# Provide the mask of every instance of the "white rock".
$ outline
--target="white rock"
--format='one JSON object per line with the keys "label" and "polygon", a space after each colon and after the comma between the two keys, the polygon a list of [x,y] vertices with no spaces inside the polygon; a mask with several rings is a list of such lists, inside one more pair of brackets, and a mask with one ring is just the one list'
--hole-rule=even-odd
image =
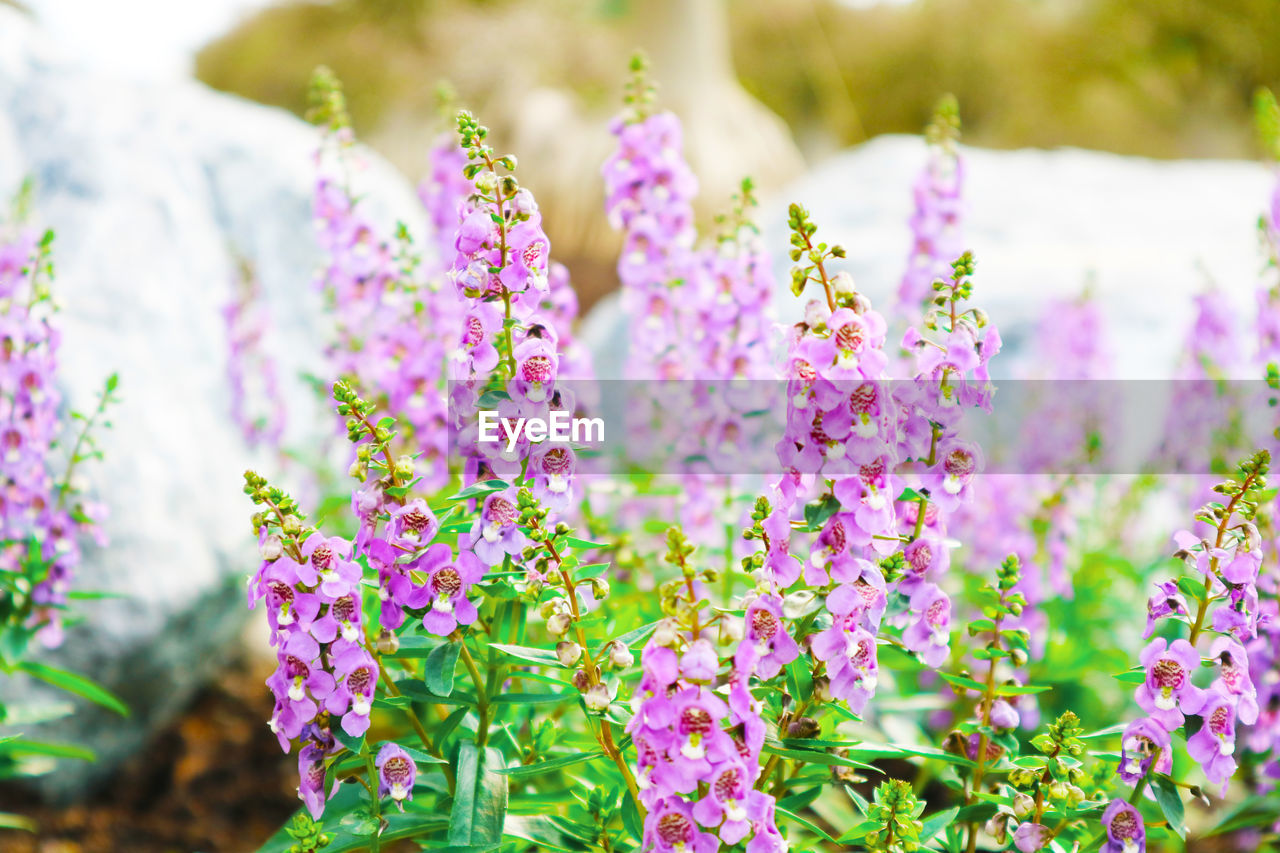
{"label": "white rock", "polygon": [[[1117,378],[1172,377],[1192,315],[1192,296],[1214,282],[1237,309],[1243,333],[1253,321],[1253,294],[1262,264],[1255,223],[1267,204],[1274,176],[1260,164],[1237,161],[1157,161],[1075,149],[1000,151],[966,148],[966,242],[978,260],[973,299],[999,327],[1007,348],[992,366],[998,375],[1018,372],[1027,340],[1049,297],[1076,295],[1090,275],[1114,344]],[[846,268],[879,309],[891,310],[910,244],[907,221],[912,209],[912,185],[926,158],[925,144],[916,137],[883,136],[824,162],[767,205],[763,228],[777,268],[776,308],[780,321],[795,322],[802,314],[802,303],[788,293],[786,205],[794,200],[808,207],[824,241],[843,244],[849,253]],[[624,322],[611,298],[589,319],[584,337],[597,350],[596,365],[601,376],[620,376]]]}
{"label": "white rock", "polygon": [[[322,371],[321,348],[327,335],[311,280],[318,263],[310,215],[315,131],[292,116],[209,91],[196,83],[148,86],[104,80],[59,54],[22,14],[0,5],[0,196],[8,197],[28,173],[37,181],[35,223],[55,230],[56,296],[65,308],[57,320],[63,333],[60,376],[71,405],[87,408],[108,372],[119,371],[123,402],[113,414],[114,429],[101,437],[107,461],[85,468],[110,510],[110,548],[90,551],[76,586],[124,594],[127,598],[76,604],[86,623],[69,631],[64,647],[46,659],[95,678],[123,697],[135,713],[123,722],[89,707],[39,733],[89,744],[102,759],[87,774],[101,778],[175,713],[224,658],[244,619],[244,580],[257,566],[241,472],[252,466],[276,478],[280,461],[250,454],[230,419],[222,306],[231,295],[234,249],[256,262],[276,331],[270,343],[291,410],[289,440],[296,445],[333,429],[299,374]],[[416,234],[425,229],[411,186],[380,160],[372,157],[357,186],[384,221],[404,220]],[[83,784],[87,776],[79,770],[48,777],[49,789],[64,793]],[[38,696],[18,679],[0,680],[4,698]]]}

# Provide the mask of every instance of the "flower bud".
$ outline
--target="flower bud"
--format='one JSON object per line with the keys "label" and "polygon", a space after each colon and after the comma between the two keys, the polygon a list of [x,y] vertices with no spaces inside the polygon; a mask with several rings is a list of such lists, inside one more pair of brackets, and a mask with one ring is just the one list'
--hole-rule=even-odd
{"label": "flower bud", "polygon": [[1024,793],[1018,793],[1014,799],[1012,807],[1015,816],[1020,819],[1025,817],[1033,812],[1035,807],[1034,799],[1030,796]]}
{"label": "flower bud", "polygon": [[573,674],[571,678],[571,682],[578,691],[585,692],[590,684],[590,680],[586,673],[585,669],[578,669]]}
{"label": "flower bud", "polygon": [[816,720],[810,717],[800,717],[789,724],[787,730],[788,737],[795,738],[814,738],[821,734],[821,726]]}
{"label": "flower bud", "polygon": [[677,636],[676,626],[671,619],[664,619],[658,625],[653,635],[653,639],[656,645],[667,647],[675,643]]}
{"label": "flower bud", "polygon": [[615,667],[622,669],[631,666],[634,662],[634,656],[628,647],[623,643],[615,641],[610,644],[609,653],[609,659],[611,664]]}
{"label": "flower bud", "polygon": [[607,689],[604,684],[596,684],[587,691],[584,695],[584,701],[588,709],[592,711],[601,712],[607,709],[610,703],[610,697]]}
{"label": "flower bud", "polygon": [[260,549],[263,559],[269,561],[273,561],[279,558],[283,552],[283,548],[282,543],[279,537],[273,533],[263,541]]}
{"label": "flower bud", "polygon": [[569,616],[561,612],[558,612],[547,619],[547,630],[554,636],[563,636],[568,630],[570,622]]}
{"label": "flower bud", "polygon": [[582,647],[575,642],[569,641],[560,641],[556,647],[556,654],[561,664],[567,667],[575,664],[582,656],[583,651]]}
{"label": "flower bud", "polygon": [[1066,799],[1068,795],[1068,788],[1067,784],[1060,781],[1055,781],[1048,787],[1048,794],[1051,799],[1060,801]]}
{"label": "flower bud", "polygon": [[821,702],[828,702],[833,701],[833,695],[830,688],[830,679],[826,676],[819,676],[813,679],[813,685],[812,689],[814,698]]}
{"label": "flower bud", "polygon": [[478,173],[475,178],[475,186],[483,193],[492,193],[497,187],[497,177],[493,172],[486,169]]}
{"label": "flower bud", "polygon": [[376,649],[380,655],[393,655],[398,651],[400,644],[398,637],[393,633],[384,628],[381,631],[376,641]]}
{"label": "flower bud", "polygon": [[741,641],[745,631],[744,620],[740,618],[727,616],[720,621],[719,642],[723,645],[728,645],[735,644]]}
{"label": "flower bud", "polygon": [[839,271],[830,280],[834,293],[838,296],[848,296],[856,293],[856,288],[854,280],[851,274],[846,271]]}
{"label": "flower bud", "polygon": [[590,581],[590,586],[593,598],[598,601],[603,600],[609,596],[610,590],[610,586],[608,582],[601,578],[592,578]]}

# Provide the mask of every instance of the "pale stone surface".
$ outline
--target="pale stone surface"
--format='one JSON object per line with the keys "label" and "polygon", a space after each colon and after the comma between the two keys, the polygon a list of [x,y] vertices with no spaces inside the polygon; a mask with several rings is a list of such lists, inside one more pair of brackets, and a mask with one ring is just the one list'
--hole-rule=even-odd
{"label": "pale stone surface", "polygon": [[[1214,282],[1238,310],[1242,333],[1250,333],[1262,260],[1255,223],[1266,205],[1274,177],[1260,164],[1232,161],[1157,161],[1082,150],[1026,150],[1003,152],[964,148],[967,171],[967,243],[977,258],[974,302],[984,308],[1000,328],[1007,350],[994,366],[1005,375],[1025,367],[1026,342],[1049,297],[1077,294],[1090,276],[1111,331],[1118,378],[1172,377],[1192,315],[1192,296]],[[847,266],[861,289],[890,316],[911,239],[906,223],[912,208],[911,187],[926,157],[922,139],[888,135],[825,161],[766,206],[764,229],[777,269],[776,307],[779,318],[791,323],[800,317],[802,304],[788,293],[786,204],[795,200],[808,207],[824,241],[842,243],[849,252]],[[600,352],[596,362],[602,375],[620,375],[623,324],[612,297],[589,320],[586,337]]]}
{"label": "pale stone surface", "polygon": [[[135,713],[125,721],[90,706],[38,733],[91,745],[103,759],[84,773],[56,773],[43,784],[62,794],[105,774],[177,711],[234,646],[245,617],[243,581],[256,566],[241,475],[246,466],[279,471],[279,460],[251,454],[230,419],[222,306],[232,294],[233,248],[256,262],[275,325],[271,344],[292,411],[291,442],[301,444],[333,423],[311,415],[318,405],[299,373],[320,371],[325,329],[311,280],[318,262],[310,214],[315,131],[290,115],[212,92],[195,83],[152,86],[117,83],[83,70],[48,43],[22,15],[0,5],[0,195],[8,197],[27,174],[37,181],[35,222],[55,230],[56,294],[63,306],[60,378],[71,405],[87,408],[108,372],[119,371],[123,402],[113,414],[114,429],[101,437],[107,461],[85,469],[110,509],[108,550],[90,550],[76,586],[124,594],[125,598],[76,604],[85,620],[47,660],[93,677],[123,697]],[[356,181],[374,209],[422,234],[421,215],[410,184],[375,157]],[[14,679],[0,685],[6,700],[40,699],[42,689]]]}

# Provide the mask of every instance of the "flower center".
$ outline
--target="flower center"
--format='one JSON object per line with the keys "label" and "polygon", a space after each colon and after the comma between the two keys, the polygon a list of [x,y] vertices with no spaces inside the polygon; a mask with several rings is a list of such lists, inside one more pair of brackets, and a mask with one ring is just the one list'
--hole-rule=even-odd
{"label": "flower center", "polygon": [[1207,724],[1211,732],[1215,735],[1221,737],[1226,737],[1230,735],[1230,726],[1231,720],[1229,708],[1224,705],[1220,705],[1212,711],[1208,720]]}
{"label": "flower center", "polygon": [[345,622],[349,623],[355,621],[356,607],[354,597],[349,594],[339,598],[332,603],[330,611],[334,618],[341,622]]}
{"label": "flower center", "polygon": [[299,658],[293,655],[286,656],[285,669],[286,675],[291,679],[295,679],[300,678],[305,679],[309,674],[309,668],[307,664]]}
{"label": "flower center", "polygon": [[690,707],[683,710],[680,717],[680,725],[681,733],[687,735],[704,734],[712,728],[712,717],[705,709],[698,707]]}
{"label": "flower center", "polygon": [[457,571],[449,566],[437,571],[432,578],[432,584],[435,595],[443,597],[451,597],[458,593],[462,586],[462,581]]}
{"label": "flower center", "polygon": [[975,459],[969,452],[961,449],[956,449],[949,453],[944,463],[944,468],[947,474],[957,478],[963,479],[972,475],[976,467]]}
{"label": "flower center", "polygon": [[908,561],[917,572],[923,572],[931,565],[933,556],[931,546],[924,542],[920,542],[911,552],[908,556]]}
{"label": "flower center", "polygon": [[353,695],[368,696],[372,694],[372,687],[374,683],[373,672],[367,667],[359,667],[351,672],[346,679],[347,690]]}
{"label": "flower center", "polygon": [[1130,810],[1122,810],[1115,815],[1111,821],[1110,830],[1113,837],[1119,839],[1129,839],[1136,838],[1140,831],[1137,819]]}
{"label": "flower center", "polygon": [[1160,658],[1152,668],[1152,677],[1158,687],[1165,689],[1175,690],[1182,687],[1186,678],[1186,671],[1178,661],[1168,658]]}
{"label": "flower center", "polygon": [[541,464],[543,471],[549,475],[563,475],[569,470],[571,463],[571,458],[566,448],[556,447],[548,451],[542,458]]}
{"label": "flower center", "polygon": [[500,526],[504,526],[513,522],[517,516],[517,511],[515,505],[504,498],[495,498],[490,503],[488,509],[488,515],[491,522],[496,525]]}
{"label": "flower center", "polygon": [[471,346],[476,346],[483,342],[485,338],[485,334],[482,322],[479,317],[472,315],[467,318],[466,325],[466,330],[464,334],[463,342]]}
{"label": "flower center", "polygon": [[401,516],[401,522],[407,529],[419,534],[431,525],[432,519],[429,515],[416,507]]}
{"label": "flower center", "polygon": [[382,774],[389,786],[407,787],[412,774],[412,766],[406,758],[399,756],[391,756],[384,763],[382,767]]}
{"label": "flower center", "polygon": [[850,404],[854,413],[861,414],[873,414],[877,396],[877,390],[875,386],[869,383],[864,383],[854,390],[850,398]]}
{"label": "flower center", "polygon": [[752,631],[760,641],[770,641],[775,635],[779,627],[778,619],[771,611],[761,608],[753,612],[751,623]]}
{"label": "flower center", "polygon": [[526,381],[534,383],[543,383],[552,378],[552,364],[549,357],[542,355],[535,355],[525,360],[521,366],[521,375]]}
{"label": "flower center", "polygon": [[541,266],[544,254],[545,247],[543,241],[534,241],[524,248],[522,252],[522,260],[526,268],[531,270]]}
{"label": "flower center", "polygon": [[857,668],[866,668],[873,658],[873,643],[865,638],[858,639],[856,651],[851,657],[851,661]]}
{"label": "flower center", "polygon": [[926,619],[931,625],[940,626],[946,622],[946,617],[947,603],[945,599],[939,598],[930,603],[926,611]]}
{"label": "flower center", "polygon": [[687,844],[692,839],[694,830],[689,818],[679,812],[668,812],[659,819],[657,829],[658,836],[664,843],[670,846]]}
{"label": "flower center", "polygon": [[856,352],[862,349],[865,342],[864,332],[859,324],[851,322],[841,327],[836,331],[835,336],[838,346],[843,350]]}
{"label": "flower center", "polygon": [[737,768],[730,767],[718,775],[713,784],[713,790],[716,798],[722,801],[736,801],[742,799],[743,788],[741,775]]}
{"label": "flower center", "polygon": [[846,534],[843,523],[837,520],[832,523],[828,529],[826,538],[830,549],[833,554],[840,554],[844,552],[846,545]]}
{"label": "flower center", "polygon": [[860,476],[864,483],[873,483],[879,481],[885,472],[885,463],[883,457],[880,457],[870,463],[860,466],[859,472]]}
{"label": "flower center", "polygon": [[334,552],[328,544],[322,544],[313,551],[311,557],[312,563],[319,569],[327,569],[331,567],[334,559]]}
{"label": "flower center", "polygon": [[796,374],[804,383],[811,383],[816,378],[817,374],[813,366],[807,361],[801,360],[796,362],[794,367]]}

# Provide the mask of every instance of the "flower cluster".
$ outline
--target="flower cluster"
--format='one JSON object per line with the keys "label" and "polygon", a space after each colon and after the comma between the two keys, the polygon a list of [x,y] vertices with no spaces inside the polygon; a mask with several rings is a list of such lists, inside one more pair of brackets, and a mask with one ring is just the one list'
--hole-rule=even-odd
{"label": "flower cluster", "polygon": [[[439,263],[427,264],[416,254],[406,227],[400,224],[393,236],[387,236],[364,208],[349,182],[349,173],[357,165],[353,137],[340,84],[327,69],[319,68],[312,82],[310,118],[325,129],[316,157],[317,175],[313,208],[317,237],[325,261],[316,283],[328,300],[335,323],[335,338],[327,350],[333,375],[351,380],[407,426],[406,445],[422,455],[424,485],[440,489],[447,481],[448,421],[442,389],[448,358],[458,344],[459,305]],[[452,234],[450,206],[456,219],[459,201],[456,183],[441,183],[431,199],[432,222]]]}
{"label": "flower cluster", "polygon": [[54,455],[63,431],[62,397],[56,385],[60,334],[51,321],[54,310],[50,289],[53,270],[51,259],[52,231],[41,235],[29,227],[0,223],[0,485],[0,588],[6,592],[0,603],[49,647],[60,645],[63,635],[62,618],[75,571],[82,559],[81,533],[94,533],[100,546],[106,541],[98,525],[104,512],[100,505],[81,500],[74,472],[77,464],[95,454],[91,431],[113,399],[116,377],[109,378],[93,416],[74,415],[84,422],[70,453],[65,474],[60,477],[53,471]]}
{"label": "flower cluster", "polygon": [[774,822],[774,797],[755,788],[761,777],[760,754],[766,734],[759,703],[749,690],[751,677],[772,678],[800,652],[789,633],[778,596],[767,593],[748,599],[742,633],[727,680],[727,702],[720,696],[721,661],[712,624],[702,621],[701,609],[707,594],[707,573],[697,571],[689,562],[694,547],[674,528],[670,531],[668,561],[679,568],[682,575],[666,584],[661,591],[667,619],[660,624],[642,652],[642,676],[631,701],[634,714],[627,727],[637,749],[637,781],[647,813],[642,850],[675,853],[710,851],[745,841],[749,853],[777,853],[788,849]]}
{"label": "flower cluster", "polygon": [[[533,194],[515,181],[513,156],[497,156],[485,141],[489,131],[466,112],[459,113],[458,126],[467,161],[463,175],[475,185],[462,207],[450,276],[464,305],[461,344],[453,362],[452,402],[455,428],[464,461],[464,482],[469,484],[496,477],[512,483],[526,476],[533,481],[534,494],[559,511],[569,506],[577,457],[570,445],[520,435],[513,445],[504,432],[499,441],[481,442],[476,415],[483,399],[494,399],[500,418],[549,418],[552,411],[574,412],[577,402],[571,392],[556,385],[562,374],[561,334],[568,331],[577,306],[564,269],[550,264],[550,247]],[[502,514],[510,499],[486,501],[487,529],[506,528],[514,518]],[[578,353],[574,369],[584,373],[590,367]]]}
{"label": "flower cluster", "polygon": [[[1174,621],[1189,626],[1189,638],[1154,637],[1141,653],[1143,679],[1134,692],[1135,701],[1149,716],[1131,723],[1124,735],[1120,777],[1140,786],[1151,772],[1168,772],[1171,734],[1184,726],[1188,715],[1200,716],[1200,728],[1186,740],[1189,755],[1199,764],[1211,784],[1223,787],[1236,769],[1237,726],[1254,724],[1259,718],[1258,698],[1245,645],[1257,637],[1259,612],[1258,581],[1263,554],[1261,538],[1254,522],[1270,456],[1263,450],[1240,465],[1237,477],[1215,488],[1225,502],[1210,502],[1197,515],[1197,520],[1212,528],[1210,538],[1201,538],[1187,530],[1176,533],[1177,555],[1196,572],[1194,576],[1162,584],[1148,602],[1148,635]],[[1207,660],[1217,667],[1215,680],[1205,689],[1192,681],[1203,661],[1199,641],[1208,633],[1216,635],[1208,645]],[[1194,596],[1195,606],[1188,604],[1188,596]]]}
{"label": "flower cluster", "polygon": [[947,96],[940,101],[926,132],[929,152],[927,164],[918,177],[913,188],[914,210],[909,222],[912,238],[912,245],[897,296],[899,314],[912,317],[931,298],[933,281],[947,276],[950,262],[963,252],[964,238],[962,226],[964,165],[957,148],[960,126],[959,107],[955,97]]}
{"label": "flower cluster", "polygon": [[266,681],[276,700],[269,726],[287,753],[295,740],[299,745],[300,796],[314,817],[322,814],[326,798],[326,757],[339,749],[330,721],[338,718],[343,732],[357,738],[367,730],[380,668],[366,645],[360,580],[363,572],[353,559],[351,542],[302,525],[304,519],[293,499],[251,471],[245,473],[245,493],[262,509],[252,520],[258,530],[262,563],[248,584],[249,607],[265,600],[272,645],[276,650],[278,667]]}
{"label": "flower cluster", "polygon": [[[244,259],[238,265],[235,296],[223,308],[229,347],[227,367],[227,376],[231,392],[231,416],[250,446],[263,445],[278,449],[286,424],[287,410],[278,382],[275,362],[267,351],[265,339],[270,328],[270,322],[262,297],[260,283],[251,265]],[[251,414],[250,408],[262,409],[261,414]]]}
{"label": "flower cluster", "polygon": [[689,301],[681,296],[696,267],[694,218],[691,201],[697,191],[697,181],[682,157],[682,133],[679,118],[668,112],[652,113],[652,89],[645,79],[645,62],[639,55],[632,60],[633,78],[626,97],[627,108],[610,126],[618,141],[618,148],[606,161],[602,170],[606,194],[605,208],[611,225],[623,233],[624,246],[618,263],[623,309],[633,319],[625,376],[629,378],[683,378],[692,363],[692,337],[710,342],[706,331],[697,329],[685,312]]}

